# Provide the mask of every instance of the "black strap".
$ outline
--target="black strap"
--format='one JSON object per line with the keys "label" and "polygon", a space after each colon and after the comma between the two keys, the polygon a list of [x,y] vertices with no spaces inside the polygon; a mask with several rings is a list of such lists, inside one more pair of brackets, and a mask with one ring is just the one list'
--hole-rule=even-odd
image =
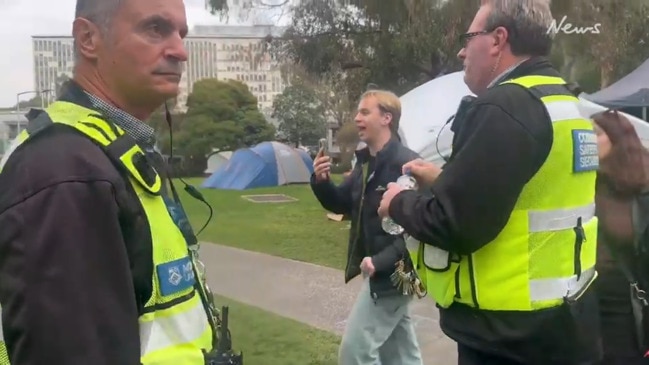
{"label": "black strap", "polygon": [[569,90],[566,84],[552,84],[550,85],[539,85],[528,88],[529,91],[535,96],[540,99],[546,96],[557,95],[574,96]]}
{"label": "black strap", "polygon": [[[135,172],[139,174],[144,184],[143,185],[136,176],[136,180],[149,192],[155,195],[159,195],[161,191],[154,191],[153,187],[158,177],[158,173],[146,157],[144,153],[140,150],[131,157],[131,162],[137,171]],[[125,133],[103,148],[114,163],[128,174],[132,174],[135,173],[128,168],[122,160],[122,156],[130,150],[138,145],[134,138],[132,138],[129,134]]]}
{"label": "black strap", "polygon": [[[185,240],[188,247],[188,251],[192,260],[192,269],[196,279],[195,289],[198,293],[203,307],[206,312],[208,321],[212,330],[212,348],[216,349],[219,342],[218,333],[220,325],[217,311],[213,304],[214,300],[212,294],[203,284],[194,260],[192,250],[197,248],[198,240],[190,223],[182,227],[178,227]],[[169,185],[173,195],[173,199],[180,209],[182,209],[184,214],[184,208],[174,184],[169,170],[169,166],[166,162],[162,161],[160,168],[162,180],[162,184],[165,184],[165,180],[169,180]]]}
{"label": "black strap", "polygon": [[576,275],[578,281],[580,278],[582,273],[581,256],[581,251],[583,243],[586,240],[585,233],[582,223],[582,217],[578,217],[577,224],[573,229],[575,233],[574,254],[574,275]]}
{"label": "black strap", "polygon": [[[183,214],[187,215],[186,214],[178,193],[172,179],[169,166],[166,162],[162,161],[161,165],[161,173],[163,180],[163,184],[168,181],[174,202],[183,210]],[[199,242],[191,224],[187,224],[186,227],[179,227],[184,236],[187,243],[188,247],[193,248]]]}

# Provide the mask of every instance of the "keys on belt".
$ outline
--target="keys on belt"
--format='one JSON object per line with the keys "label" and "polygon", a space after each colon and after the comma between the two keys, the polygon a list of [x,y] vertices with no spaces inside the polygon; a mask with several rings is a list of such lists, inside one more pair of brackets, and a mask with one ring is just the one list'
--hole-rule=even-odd
{"label": "keys on belt", "polygon": [[394,272],[390,277],[393,284],[401,291],[403,295],[408,296],[415,294],[420,299],[426,296],[426,289],[414,269],[406,270],[405,263],[403,259],[395,264],[396,268]]}

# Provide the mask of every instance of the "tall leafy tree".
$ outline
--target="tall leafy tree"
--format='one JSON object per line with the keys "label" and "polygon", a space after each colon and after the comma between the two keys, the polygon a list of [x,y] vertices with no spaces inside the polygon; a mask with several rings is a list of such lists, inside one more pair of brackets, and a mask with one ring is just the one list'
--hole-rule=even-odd
{"label": "tall leafy tree", "polygon": [[283,136],[283,138],[296,146],[305,145],[317,145],[319,139],[325,137],[327,122],[325,115],[325,110],[322,104],[318,99],[314,91],[303,83],[296,83],[284,89],[282,94],[278,95],[275,99],[273,105],[273,117],[277,118],[279,122],[278,132]]}
{"label": "tall leafy tree", "polygon": [[649,30],[645,25],[645,20],[649,15],[649,4],[643,1],[631,2],[619,0],[563,0],[552,2],[552,8],[556,23],[556,27],[560,28],[555,37],[555,54],[558,47],[562,55],[564,76],[574,80],[579,77],[579,69],[595,67],[598,72],[599,88],[606,87],[631,71],[649,57]]}
{"label": "tall leafy tree", "polygon": [[179,154],[192,161],[192,165],[197,169],[204,169],[207,154],[215,150],[235,150],[239,148],[251,146],[264,141],[273,140],[275,133],[275,129],[257,108],[257,99],[249,90],[247,86],[238,81],[221,81],[214,79],[204,79],[195,83],[187,102],[188,110],[174,143],[178,148]]}
{"label": "tall leafy tree", "polygon": [[[351,101],[369,82],[402,93],[441,74],[460,70],[461,65],[456,56],[460,46],[457,41],[460,34],[465,32],[477,9],[478,3],[474,0],[301,0],[289,1],[283,4],[284,0],[246,0],[247,8],[261,8],[278,5],[290,10],[292,19],[289,29],[281,39],[269,39],[270,46],[278,60],[302,66],[311,76],[341,72],[348,76],[346,81]],[[556,34],[551,58],[564,77],[572,81],[578,81],[589,92],[609,85],[632,70],[649,57],[649,28],[643,25],[649,14],[649,4],[645,1],[603,0],[556,0],[551,2],[552,11],[558,25],[572,29],[572,33],[563,30]],[[599,24],[599,33],[574,31]],[[207,0],[215,5],[225,0]]]}
{"label": "tall leafy tree", "polygon": [[324,0],[315,5],[311,2],[303,2],[293,8],[292,23],[282,39],[272,40],[272,48],[277,58],[298,65],[311,74],[318,75],[344,72],[348,79],[351,99],[356,99],[369,82],[401,94],[441,74],[461,69],[456,55],[459,50],[458,35],[464,32],[475,12],[475,4],[467,0],[444,1],[432,0],[400,0],[396,1],[358,0],[347,1],[335,0]]}

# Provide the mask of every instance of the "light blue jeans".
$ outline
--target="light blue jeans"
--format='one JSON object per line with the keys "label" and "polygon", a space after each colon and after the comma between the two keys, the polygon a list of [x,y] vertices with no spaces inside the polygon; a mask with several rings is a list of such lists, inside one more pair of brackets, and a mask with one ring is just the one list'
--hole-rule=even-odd
{"label": "light blue jeans", "polygon": [[348,318],[339,351],[339,365],[423,365],[419,347],[410,314],[409,305],[412,300],[410,296],[398,296],[383,298],[379,298],[375,301],[371,296],[369,286],[369,280],[365,278],[360,292]]}

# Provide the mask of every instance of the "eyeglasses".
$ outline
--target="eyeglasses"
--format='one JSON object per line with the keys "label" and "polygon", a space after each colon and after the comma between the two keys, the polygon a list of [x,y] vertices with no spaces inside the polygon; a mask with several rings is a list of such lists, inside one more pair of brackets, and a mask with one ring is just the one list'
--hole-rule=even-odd
{"label": "eyeglasses", "polygon": [[462,47],[466,47],[466,44],[467,46],[469,40],[477,36],[482,35],[488,34],[492,32],[493,31],[483,30],[482,31],[472,32],[461,34],[459,38],[460,43]]}

